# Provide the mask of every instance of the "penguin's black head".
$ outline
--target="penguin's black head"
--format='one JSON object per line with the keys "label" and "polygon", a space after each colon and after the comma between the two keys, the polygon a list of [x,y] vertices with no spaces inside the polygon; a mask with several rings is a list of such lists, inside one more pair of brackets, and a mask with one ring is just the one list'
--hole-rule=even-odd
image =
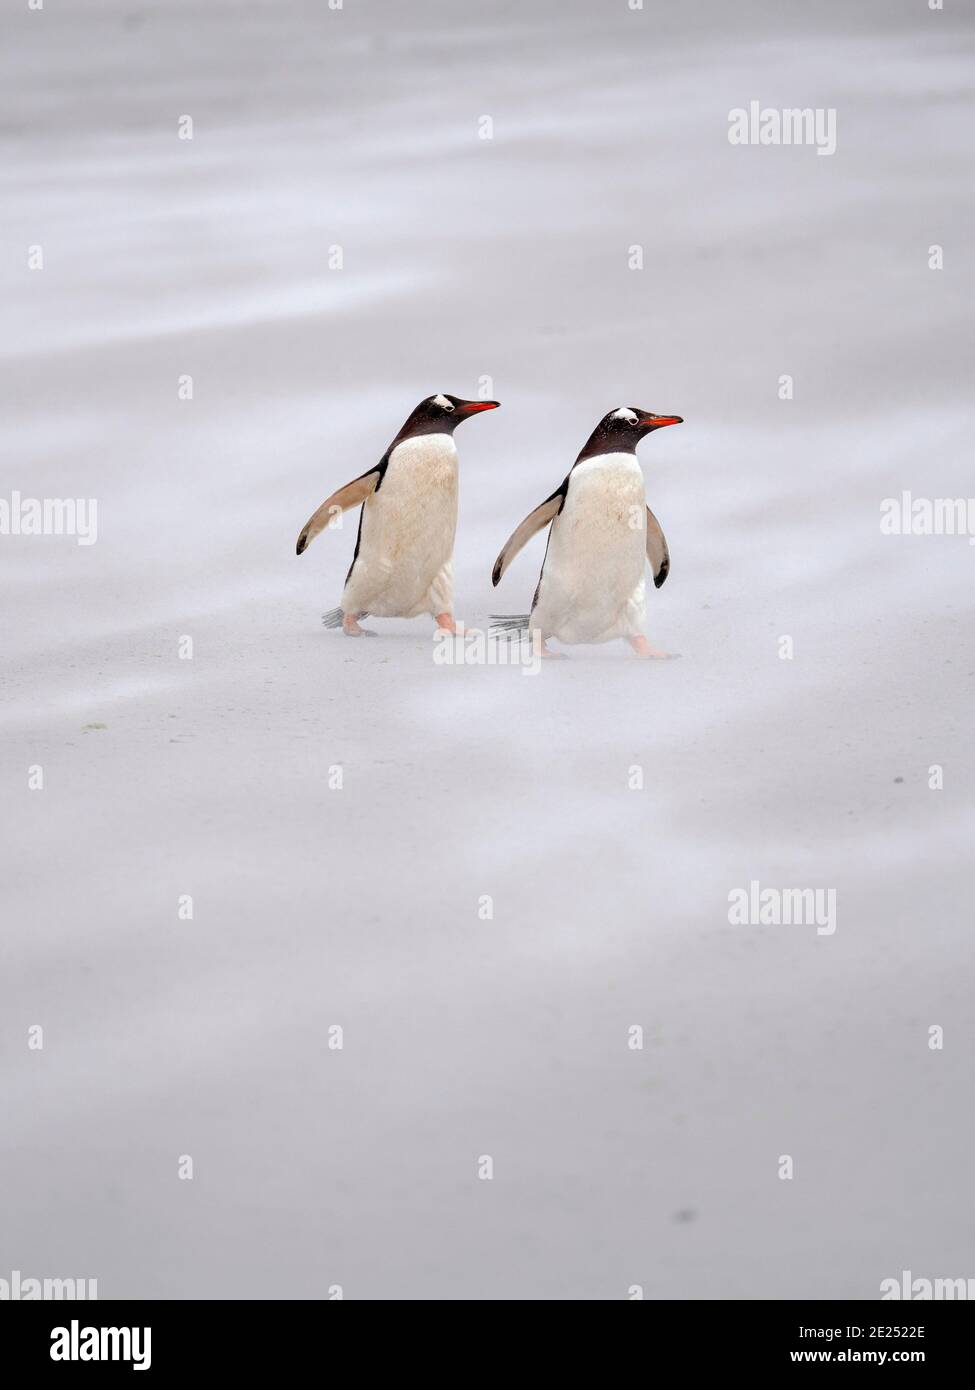
{"label": "penguin's black head", "polygon": [[635,452],[639,442],[652,431],[670,425],[682,423],[682,417],[674,415],[658,415],[637,407],[618,407],[602,419],[579,455],[580,459],[606,453],[621,452]]}
{"label": "penguin's black head", "polygon": [[421,401],[413,411],[398,434],[397,441],[413,436],[432,433],[452,433],[459,423],[481,412],[497,408],[500,402],[467,400],[451,395],[437,394]]}

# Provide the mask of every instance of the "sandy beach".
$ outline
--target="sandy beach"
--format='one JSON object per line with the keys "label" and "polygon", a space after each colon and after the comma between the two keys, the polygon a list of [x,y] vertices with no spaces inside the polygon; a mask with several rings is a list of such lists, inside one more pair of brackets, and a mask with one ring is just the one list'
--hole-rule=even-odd
{"label": "sandy beach", "polygon": [[[434,1299],[772,1298],[877,1298],[887,1276],[975,1276],[972,1151],[973,566],[968,536],[882,534],[886,497],[967,498],[971,483],[973,23],[960,5],[932,14],[923,3],[520,3],[169,3],[83,2],[4,12],[2,157],[3,497],[97,499],[97,537],[1,535],[4,910],[0,947],[0,1271],[97,1279],[100,1297]],[[503,408],[462,427],[456,612],[471,628],[529,607],[545,544],[536,537],[493,591],[492,561],[515,524],[558,485],[599,417],[621,403],[685,418],[640,447],[648,497],[671,545],[671,577],[648,597],[649,636],[681,659],[642,664],[619,645],[576,649],[540,670],[435,663],[432,622],[375,620],[376,640],[351,642],[319,621],[338,601],[355,542],[354,514],[296,558],[298,529],[330,491],[375,464],[413,405],[434,391],[500,399]],[[836,150],[728,144],[728,111],[749,104],[835,109]],[[729,923],[729,893],[751,885],[835,891],[835,927]]]}

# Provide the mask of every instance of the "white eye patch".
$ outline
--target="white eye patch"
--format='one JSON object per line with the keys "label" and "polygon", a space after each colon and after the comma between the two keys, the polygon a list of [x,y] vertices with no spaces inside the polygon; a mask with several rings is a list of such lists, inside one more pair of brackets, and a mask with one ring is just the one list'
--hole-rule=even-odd
{"label": "white eye patch", "polygon": [[631,424],[637,424],[637,416],[633,411],[628,408],[622,407],[614,411],[611,418],[615,419],[624,420]]}
{"label": "white eye patch", "polygon": [[437,394],[432,399],[432,403],[440,407],[448,412],[452,412],[454,408],[453,404],[442,394]]}

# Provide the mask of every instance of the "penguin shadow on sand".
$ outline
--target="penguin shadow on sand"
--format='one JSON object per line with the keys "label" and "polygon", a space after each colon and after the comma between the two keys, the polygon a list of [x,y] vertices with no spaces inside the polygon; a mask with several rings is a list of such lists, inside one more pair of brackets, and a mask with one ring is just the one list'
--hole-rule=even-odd
{"label": "penguin shadow on sand", "polygon": [[[543,658],[562,657],[547,646],[550,638],[571,646],[625,640],[639,658],[668,658],[645,637],[645,562],[649,560],[656,588],[666,582],[670,556],[660,523],[646,504],[643,477],[636,455],[637,444],[648,434],[682,419],[622,406],[602,418],[560,486],[522,521],[501,550],[491,575],[495,587],[516,555],[537,532],[549,526],[545,555],[529,613],[492,616],[491,636],[498,640],[531,638]],[[429,613],[440,630],[455,634],[452,563],[458,505],[458,455],[453,435],[460,422],[497,407],[499,403],[438,394],[420,401],[376,465],[328,496],[299,533],[296,550],[299,556],[322,530],[335,527],[344,511],[361,505],[355,548],[339,606],[322,616],[324,624],[351,637],[376,635],[359,624],[367,616],[412,618]]]}

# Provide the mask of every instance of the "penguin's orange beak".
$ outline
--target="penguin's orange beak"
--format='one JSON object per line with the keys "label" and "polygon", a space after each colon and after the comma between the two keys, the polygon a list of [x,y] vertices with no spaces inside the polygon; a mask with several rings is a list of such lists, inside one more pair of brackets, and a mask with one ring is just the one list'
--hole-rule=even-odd
{"label": "penguin's orange beak", "polygon": [[484,411],[494,409],[499,407],[500,403],[496,401],[461,401],[456,408],[458,413],[465,416],[470,415]]}
{"label": "penguin's orange beak", "polygon": [[647,415],[642,418],[641,423],[645,428],[656,428],[683,423],[683,418],[675,415]]}

